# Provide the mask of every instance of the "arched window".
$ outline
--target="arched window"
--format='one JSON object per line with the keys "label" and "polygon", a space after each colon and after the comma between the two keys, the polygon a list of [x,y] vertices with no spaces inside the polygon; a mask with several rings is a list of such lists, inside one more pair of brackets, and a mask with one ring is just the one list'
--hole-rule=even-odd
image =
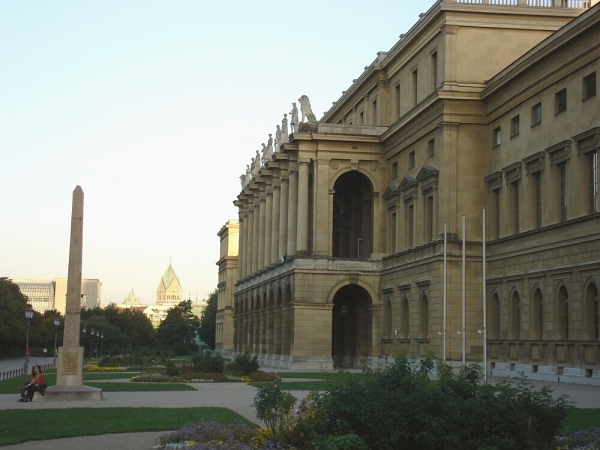
{"label": "arched window", "polygon": [[401,336],[405,339],[409,337],[409,305],[408,296],[404,295],[402,302],[401,321]]}
{"label": "arched window", "polygon": [[600,339],[599,316],[599,303],[598,288],[595,283],[590,283],[585,292],[584,315],[584,329],[586,338],[592,340],[596,340]]}
{"label": "arched window", "polygon": [[426,295],[424,294],[421,299],[420,304],[420,322],[419,320],[420,328],[420,337],[424,339],[429,337],[429,323],[428,304],[428,300]]}
{"label": "arched window", "polygon": [[558,339],[569,339],[569,319],[570,321],[569,312],[569,306],[568,291],[564,285],[559,288],[557,296],[557,323]]}
{"label": "arched window", "polygon": [[517,291],[514,291],[511,297],[510,306],[510,327],[509,325],[510,337],[512,339],[520,339],[520,297]]}
{"label": "arched window", "polygon": [[490,302],[488,310],[488,314],[487,334],[490,339],[500,339],[500,303],[498,294],[494,293]]}
{"label": "arched window", "polygon": [[373,234],[372,230],[373,204],[372,196],[373,190],[370,180],[364,175],[355,171],[341,175],[334,184],[333,211],[333,224],[332,243],[334,257],[349,258],[369,258],[373,250],[372,239]]}
{"label": "arched window", "polygon": [[543,316],[544,312],[543,303],[543,297],[540,289],[535,289],[533,296],[532,303],[532,308],[531,321],[532,325],[531,330],[532,330],[531,337],[533,339],[542,339],[544,334],[544,320]]}
{"label": "arched window", "polygon": [[392,306],[391,299],[387,296],[384,309],[383,328],[383,337],[386,339],[392,339]]}

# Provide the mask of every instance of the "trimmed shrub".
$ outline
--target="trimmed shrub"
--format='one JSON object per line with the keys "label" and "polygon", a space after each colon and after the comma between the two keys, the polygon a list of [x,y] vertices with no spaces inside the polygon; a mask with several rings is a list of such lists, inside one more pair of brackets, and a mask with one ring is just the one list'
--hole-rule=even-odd
{"label": "trimmed shrub", "polygon": [[244,352],[246,353],[236,355],[233,361],[227,364],[226,369],[227,372],[237,376],[243,376],[248,375],[253,372],[256,372],[259,368],[258,356],[256,355],[252,357],[248,352]]}
{"label": "trimmed shrub", "polygon": [[213,373],[224,373],[224,361],[221,355],[219,354],[212,356],[208,353],[197,353],[192,356],[192,369],[194,372]]}

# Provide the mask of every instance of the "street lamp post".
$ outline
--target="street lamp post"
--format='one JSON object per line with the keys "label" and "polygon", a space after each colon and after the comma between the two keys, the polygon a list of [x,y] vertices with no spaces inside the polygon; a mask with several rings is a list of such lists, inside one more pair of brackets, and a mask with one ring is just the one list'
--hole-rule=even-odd
{"label": "street lamp post", "polygon": [[90,354],[90,358],[94,359],[93,358],[93,354],[94,342],[94,338],[95,332],[93,328],[92,327],[91,334],[91,341]]}
{"label": "street lamp post", "polygon": [[103,343],[104,333],[102,332],[100,337],[101,339],[101,359],[103,356]]}
{"label": "street lamp post", "polygon": [[87,329],[85,325],[84,325],[82,329],[83,335],[83,356],[85,359],[85,342]]}
{"label": "street lamp post", "polygon": [[60,318],[59,316],[55,316],[54,320],[55,330],[55,337],[54,352],[54,356],[53,365],[56,366],[57,350],[57,338],[58,328],[60,324]]}
{"label": "street lamp post", "polygon": [[33,317],[33,310],[31,305],[27,303],[25,311],[25,316],[27,323],[26,346],[25,355],[24,370],[24,374],[28,373],[29,351],[28,341],[29,339],[30,322]]}

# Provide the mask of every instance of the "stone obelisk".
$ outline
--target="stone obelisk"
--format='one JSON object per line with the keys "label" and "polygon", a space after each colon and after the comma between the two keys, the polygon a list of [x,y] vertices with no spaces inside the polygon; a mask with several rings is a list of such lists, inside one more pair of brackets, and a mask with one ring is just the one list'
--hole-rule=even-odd
{"label": "stone obelisk", "polygon": [[36,396],[38,401],[100,400],[103,396],[100,389],[83,386],[83,370],[84,350],[80,345],[79,338],[81,302],[82,267],[83,235],[83,216],[84,194],[81,187],[77,186],[73,192],[70,244],[67,289],[66,309],[64,327],[63,346],[59,348],[58,355],[57,378],[56,386],[48,388],[45,397]]}

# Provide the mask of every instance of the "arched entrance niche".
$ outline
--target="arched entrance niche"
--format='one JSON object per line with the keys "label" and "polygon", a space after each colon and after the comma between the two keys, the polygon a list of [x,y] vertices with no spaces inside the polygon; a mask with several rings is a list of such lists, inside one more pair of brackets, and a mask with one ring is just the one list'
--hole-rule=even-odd
{"label": "arched entrance niche", "polygon": [[333,208],[333,224],[332,243],[333,257],[348,258],[369,258],[373,250],[373,202],[372,198],[373,188],[369,179],[364,175],[356,171],[352,171],[339,176],[334,185]]}
{"label": "arched entrance niche", "polygon": [[369,293],[363,288],[357,285],[348,285],[339,289],[334,297],[333,302],[332,347],[332,356],[334,368],[358,368],[361,359],[370,356],[372,320],[370,307],[372,303]]}

